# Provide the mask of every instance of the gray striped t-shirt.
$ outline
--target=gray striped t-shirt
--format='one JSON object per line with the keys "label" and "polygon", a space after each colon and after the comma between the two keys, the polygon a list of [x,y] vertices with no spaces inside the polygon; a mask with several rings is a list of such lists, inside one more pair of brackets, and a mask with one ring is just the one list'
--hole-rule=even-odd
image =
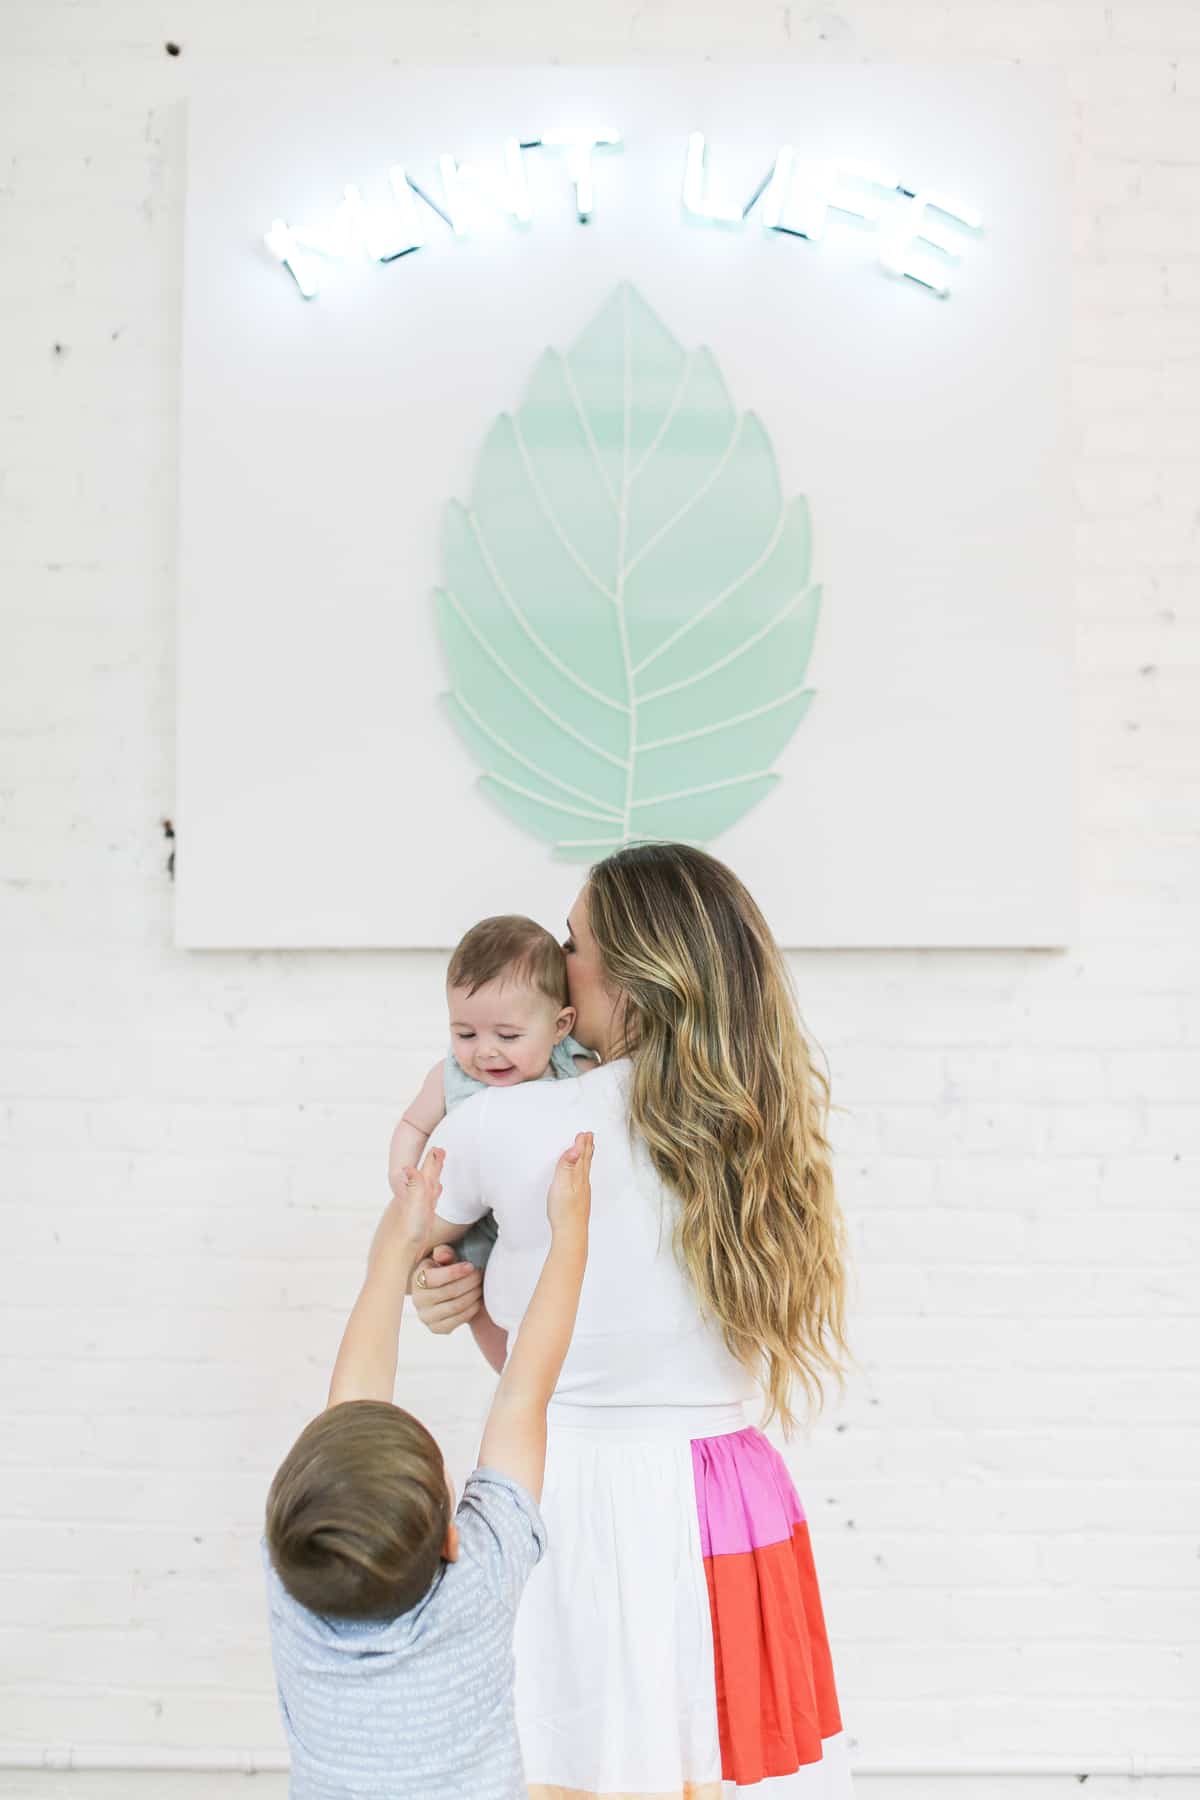
{"label": "gray striped t-shirt", "polygon": [[459,1560],[443,1565],[428,1593],[408,1612],[391,1621],[338,1620],[314,1614],[290,1597],[267,1559],[271,1642],[281,1709],[291,1754],[290,1800],[524,1800],[525,1787],[513,1708],[513,1624],[524,1583],[545,1549],[545,1529],[533,1499],[516,1482],[494,1471],[478,1468],[467,1481],[457,1511]]}

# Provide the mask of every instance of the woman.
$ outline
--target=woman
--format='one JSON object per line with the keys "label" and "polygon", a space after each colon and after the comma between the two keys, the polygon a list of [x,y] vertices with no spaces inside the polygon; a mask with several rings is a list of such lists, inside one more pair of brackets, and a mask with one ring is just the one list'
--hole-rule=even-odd
{"label": "woman", "polygon": [[[545,1191],[555,1158],[580,1128],[595,1132],[591,1249],[576,1333],[552,1407],[544,1501],[550,1551],[530,1582],[517,1625],[517,1705],[530,1800],[712,1800],[745,1793],[759,1800],[846,1800],[851,1780],[804,1513],[782,1460],[758,1430],[744,1427],[744,1405],[761,1388],[769,1412],[790,1427],[795,1385],[819,1402],[823,1376],[844,1368],[842,1234],[824,1130],[828,1088],[809,1060],[778,948],[749,893],[724,865],[692,847],[659,844],[624,848],[595,866],[571,913],[566,951],[576,1034],[604,1059],[585,1079],[487,1091],[456,1110],[434,1136],[446,1148],[441,1235],[450,1242],[491,1205],[500,1231],[486,1274],[488,1310],[510,1332],[520,1321],[545,1250]],[[479,1305],[478,1276],[428,1262],[414,1297],[433,1330],[451,1330]]]}

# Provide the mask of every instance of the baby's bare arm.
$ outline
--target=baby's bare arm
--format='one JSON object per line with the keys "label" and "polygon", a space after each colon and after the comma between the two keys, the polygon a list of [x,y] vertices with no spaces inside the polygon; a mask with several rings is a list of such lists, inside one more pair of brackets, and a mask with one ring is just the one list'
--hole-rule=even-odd
{"label": "baby's bare arm", "polygon": [[389,1148],[388,1168],[389,1184],[394,1194],[403,1180],[403,1171],[418,1162],[424,1151],[427,1140],[445,1115],[443,1067],[439,1063],[430,1071],[420,1089],[394,1130]]}

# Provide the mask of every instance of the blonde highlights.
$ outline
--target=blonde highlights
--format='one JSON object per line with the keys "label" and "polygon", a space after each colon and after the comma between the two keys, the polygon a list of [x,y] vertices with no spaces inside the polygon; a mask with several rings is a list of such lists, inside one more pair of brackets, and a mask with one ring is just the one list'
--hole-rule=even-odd
{"label": "blonde highlights", "polygon": [[826,1126],[830,1090],[802,1032],[786,967],[763,916],[745,888],[726,866],[700,850],[677,844],[645,844],[620,850],[592,868],[587,893],[589,923],[609,985],[621,994],[624,1046],[633,1056],[630,1121],[662,1179],[679,1199],[676,1244],[704,1311],[716,1322],[731,1353],[757,1376],[771,1415],[793,1428],[792,1394],[798,1382],[811,1408],[820,1408],[827,1374],[842,1384],[849,1355],[845,1334],[844,1223],[835,1195]]}

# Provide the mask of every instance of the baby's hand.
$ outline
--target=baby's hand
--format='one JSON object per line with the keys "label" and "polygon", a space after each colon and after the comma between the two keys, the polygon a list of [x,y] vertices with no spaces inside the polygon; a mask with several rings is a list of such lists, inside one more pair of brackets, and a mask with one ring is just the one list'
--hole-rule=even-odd
{"label": "baby's hand", "polygon": [[590,1214],[590,1171],[594,1146],[593,1133],[578,1133],[573,1144],[558,1161],[548,1194],[547,1211],[553,1233],[565,1229],[586,1228]]}
{"label": "baby's hand", "polygon": [[419,1168],[411,1167],[403,1170],[394,1185],[393,1198],[384,1213],[376,1232],[371,1254],[385,1247],[401,1248],[412,1255],[423,1251],[430,1235],[437,1201],[442,1191],[440,1177],[445,1158],[445,1150],[435,1149],[427,1153]]}

